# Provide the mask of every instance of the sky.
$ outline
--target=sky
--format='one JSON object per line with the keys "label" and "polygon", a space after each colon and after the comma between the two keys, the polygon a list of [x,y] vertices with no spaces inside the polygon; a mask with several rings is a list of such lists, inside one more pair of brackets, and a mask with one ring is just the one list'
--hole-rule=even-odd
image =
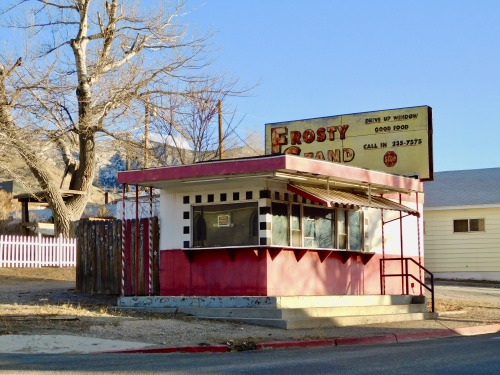
{"label": "sky", "polygon": [[[240,124],[238,131],[243,138],[254,131],[263,137],[266,123],[426,105],[433,108],[433,171],[440,171],[500,167],[500,113],[496,113],[500,106],[500,0],[422,0],[418,1],[362,0],[187,0],[187,13],[180,21],[192,31],[201,34],[213,32],[210,44],[213,71],[239,79],[241,87],[255,87],[244,97],[228,99],[224,106],[235,108]],[[0,29],[0,50],[10,43]],[[158,0],[142,0],[153,7]]]}
{"label": "sky", "polygon": [[190,0],[187,6],[192,11],[185,17],[190,27],[199,31],[208,30],[215,32],[211,42],[216,60],[212,68],[239,78],[241,84],[250,86],[257,84],[247,97],[232,99],[239,115],[244,116],[239,132],[264,131],[265,123],[425,105],[433,108],[433,135],[434,171],[455,170],[500,167],[500,76],[500,1],[478,1],[425,1],[355,0],[351,1],[323,0],[238,0]]}

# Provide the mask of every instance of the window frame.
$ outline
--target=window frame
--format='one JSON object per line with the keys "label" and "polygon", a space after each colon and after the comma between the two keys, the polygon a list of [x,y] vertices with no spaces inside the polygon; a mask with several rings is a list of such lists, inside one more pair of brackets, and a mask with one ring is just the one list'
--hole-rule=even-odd
{"label": "window frame", "polygon": [[[486,232],[486,227],[485,218],[470,218],[468,219],[453,219],[453,233],[477,233]],[[466,222],[467,224],[467,230],[457,230],[459,222]],[[471,230],[471,221],[477,221],[478,230]]]}
{"label": "window frame", "polygon": [[[273,200],[271,204],[271,216],[274,218],[272,204],[282,204],[287,206],[288,218],[288,241],[287,245],[274,243],[274,237],[271,229],[271,242],[273,246],[285,246],[297,248],[313,248],[323,249],[323,247],[319,247],[305,246],[306,240],[305,234],[306,222],[305,212],[308,207],[324,210],[332,212],[334,222],[332,226],[332,239],[333,247],[327,249],[346,251],[358,251],[363,252],[365,248],[365,233],[364,210],[361,208],[357,209],[336,207],[327,207],[323,205],[318,205],[279,200]],[[361,244],[360,249],[351,250],[350,228],[349,221],[351,212],[360,212],[360,242]],[[300,211],[299,230],[294,229],[294,223],[292,218],[293,206],[300,206]],[[339,226],[343,223],[339,221],[340,214],[344,215],[344,233],[339,233]],[[300,232],[299,246],[294,244],[294,232]],[[344,236],[345,248],[339,248],[340,236]]]}
{"label": "window frame", "polygon": [[[192,229],[191,232],[191,248],[210,248],[243,246],[255,246],[259,245],[259,206],[257,201],[253,200],[252,201],[238,202],[220,202],[197,204],[191,205],[191,217],[190,224]],[[206,207],[223,207],[226,206],[232,206],[232,209],[223,211],[229,213],[218,215],[217,220],[219,220],[219,216],[228,216],[230,221],[217,227],[229,230],[235,225],[233,217],[233,212],[239,208],[236,206],[243,206],[240,208],[254,208],[253,213],[247,218],[250,220],[254,220],[254,223],[248,222],[248,237],[255,237],[255,242],[246,244],[242,243],[238,244],[208,244],[208,233],[210,227],[206,224],[206,220],[203,214]],[[201,218],[203,221],[205,229],[204,238],[197,237],[197,225],[196,220],[199,219],[199,213],[201,210]],[[199,244],[200,241],[207,241],[205,244]]]}

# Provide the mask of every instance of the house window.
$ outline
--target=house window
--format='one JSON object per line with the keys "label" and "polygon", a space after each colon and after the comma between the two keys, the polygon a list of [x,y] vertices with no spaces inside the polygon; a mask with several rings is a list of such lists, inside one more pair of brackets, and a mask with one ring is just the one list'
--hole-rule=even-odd
{"label": "house window", "polygon": [[337,209],[318,206],[303,205],[292,203],[273,202],[271,207],[272,219],[272,245],[314,248],[345,249],[361,251],[363,248],[363,220],[362,211],[358,210]]}
{"label": "house window", "polygon": [[256,202],[251,203],[221,204],[197,206],[193,206],[193,247],[199,247],[239,246],[252,245],[258,245],[258,206]]}
{"label": "house window", "polygon": [[483,219],[459,219],[453,221],[453,225],[454,231],[455,233],[468,232],[472,232],[485,231],[485,220]]}

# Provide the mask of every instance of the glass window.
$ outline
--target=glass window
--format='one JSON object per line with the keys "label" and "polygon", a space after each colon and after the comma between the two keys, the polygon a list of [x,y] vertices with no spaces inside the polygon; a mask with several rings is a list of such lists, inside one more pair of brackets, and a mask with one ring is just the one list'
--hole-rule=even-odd
{"label": "glass window", "polygon": [[454,232],[468,232],[485,231],[485,220],[483,219],[461,219],[457,220],[453,221]]}
{"label": "glass window", "polygon": [[484,223],[484,219],[470,219],[469,225],[470,227],[470,231],[483,231],[485,230]]}
{"label": "glass window", "polygon": [[468,232],[468,220],[454,220],[454,232]]}
{"label": "glass window", "polygon": [[193,247],[237,246],[254,245],[258,244],[258,210],[257,203],[240,203],[238,204],[227,204],[200,206],[193,206]]}
{"label": "glass window", "polygon": [[314,248],[341,249],[345,250],[362,251],[364,238],[363,215],[362,210],[339,209],[322,206],[305,205],[291,202],[271,202],[272,226],[271,233],[272,237],[271,244],[277,246],[286,246]]}
{"label": "glass window", "polygon": [[334,227],[335,211],[331,209],[327,209],[318,207],[304,206],[304,213],[303,221],[304,227],[304,247],[329,248],[334,248]]}
{"label": "glass window", "polygon": [[362,232],[363,234],[362,227],[362,211],[349,210],[349,250],[362,250],[363,243]]}
{"label": "glass window", "polygon": [[301,220],[301,206],[297,204],[293,204],[291,207],[291,218],[292,242],[292,246],[296,247],[300,247],[302,245]]}
{"label": "glass window", "polygon": [[347,211],[345,210],[338,210],[337,229],[338,233],[337,244],[337,248],[340,249],[347,249],[347,227],[348,221],[346,215],[347,217]]}
{"label": "glass window", "polygon": [[285,246],[289,246],[289,222],[288,205],[283,203],[277,203],[273,202],[271,207],[272,219],[272,245]]}

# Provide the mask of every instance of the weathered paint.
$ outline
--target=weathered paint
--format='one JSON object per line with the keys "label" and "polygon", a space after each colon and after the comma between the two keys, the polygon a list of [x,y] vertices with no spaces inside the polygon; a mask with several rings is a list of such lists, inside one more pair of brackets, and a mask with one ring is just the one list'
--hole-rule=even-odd
{"label": "weathered paint", "polygon": [[[192,250],[188,252],[181,250],[162,251],[160,261],[160,294],[166,296],[281,296],[308,295],[357,295],[380,294],[380,254],[375,254],[364,265],[362,261],[367,255],[354,255],[344,263],[342,257],[347,252],[335,251],[322,261],[317,251],[309,251],[298,260],[293,249],[283,249],[241,248],[232,250],[226,249]],[[388,278],[386,282],[386,294],[401,294],[401,285],[400,278]],[[400,262],[389,262],[386,269],[386,273],[400,273]],[[410,294],[420,294],[416,285]]]}
{"label": "weathered paint", "polygon": [[144,185],[156,187],[161,186],[163,182],[187,179],[226,177],[237,175],[264,173],[270,173],[278,171],[287,172],[298,172],[335,178],[342,181],[360,184],[371,184],[392,189],[400,189],[410,191],[423,191],[422,181],[416,179],[370,170],[338,164],[320,160],[310,159],[288,155],[279,155],[262,158],[253,158],[233,160],[225,160],[214,162],[141,170],[118,172],[118,183]]}
{"label": "weathered paint", "polygon": [[[422,182],[416,179],[332,163],[320,160],[300,158],[288,155],[280,155],[263,158],[240,159],[139,171],[120,172],[118,182],[158,187],[162,188],[160,199],[161,247],[160,258],[160,296],[201,296],[342,295],[380,294],[380,259],[382,255],[382,217],[380,209],[368,208],[364,211],[366,229],[364,250],[368,253],[351,253],[340,250],[317,250],[268,248],[264,246],[225,248],[192,249],[192,205],[223,202],[232,203],[231,197],[237,195],[236,201],[246,200],[256,202],[259,208],[268,208],[275,193],[280,195],[280,200],[290,201],[285,181],[276,178],[275,172],[293,173],[313,179],[352,184],[358,188],[369,189],[375,187],[380,191],[389,191],[392,195],[383,194],[385,198],[395,199],[422,213],[421,204],[416,205],[414,193],[401,196],[401,192],[422,191]],[[411,256],[418,262],[418,228],[416,216],[404,217],[401,226],[399,213],[394,211],[384,211],[384,240],[386,257],[399,257],[404,246],[403,256]],[[268,213],[259,213],[259,231],[260,243],[269,243]],[[401,280],[395,277],[386,279],[385,292],[391,294],[403,294]],[[386,273],[401,273],[401,262],[386,263]],[[419,288],[409,291],[418,295]],[[288,198],[283,198],[282,194],[287,194]]]}
{"label": "weathered paint", "polygon": [[266,154],[286,154],[299,155],[306,158],[313,158],[338,163],[346,163],[350,165],[402,175],[418,174],[422,179],[433,179],[432,154],[432,110],[428,106],[415,107],[342,115],[266,124]]}

